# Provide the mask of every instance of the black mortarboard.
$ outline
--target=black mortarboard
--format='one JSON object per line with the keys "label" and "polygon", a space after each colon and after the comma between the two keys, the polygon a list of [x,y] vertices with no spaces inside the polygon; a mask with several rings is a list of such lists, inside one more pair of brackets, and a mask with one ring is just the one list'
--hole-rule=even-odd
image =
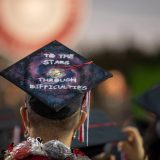
{"label": "black mortarboard", "polygon": [[[72,102],[77,101],[76,103],[82,101],[82,95],[89,91],[99,83],[104,80],[112,76],[112,75],[90,61],[86,59],[57,41],[54,41],[49,44],[39,49],[1,72],[0,71],[0,75],[7,79],[29,94],[31,97],[29,100],[32,105],[32,109],[37,113],[42,116],[53,119],[58,118],[63,118],[68,116],[76,111],[80,105],[76,105],[69,107]],[[80,99],[77,97],[81,97]],[[62,113],[66,113],[65,115]]]}
{"label": "black mortarboard", "polygon": [[156,115],[158,116],[156,117],[160,117],[160,85],[158,85],[154,87],[142,94],[141,96],[137,97],[136,97],[135,101],[141,106],[145,109],[155,114]]}
{"label": "black mortarboard", "polygon": [[[127,138],[127,136],[122,132],[120,127],[117,124],[117,123],[109,119],[106,114],[102,111],[98,109],[92,109],[90,113],[90,120],[89,125],[88,138],[89,136],[88,144],[87,148],[93,149],[95,147],[101,147],[105,145],[106,143],[115,142],[128,139]],[[73,142],[72,147],[79,148],[85,148],[87,144],[86,143],[79,143],[77,139],[76,138]]]}

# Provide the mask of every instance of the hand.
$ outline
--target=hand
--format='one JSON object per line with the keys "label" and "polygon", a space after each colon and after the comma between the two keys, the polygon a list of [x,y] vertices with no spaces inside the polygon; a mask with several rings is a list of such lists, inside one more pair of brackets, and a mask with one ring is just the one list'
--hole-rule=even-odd
{"label": "hand", "polygon": [[145,154],[144,148],[143,145],[143,140],[137,128],[133,127],[127,127],[122,131],[128,136],[128,140],[127,141],[119,142],[118,147],[118,148],[124,155],[126,159],[127,160],[144,160]]}

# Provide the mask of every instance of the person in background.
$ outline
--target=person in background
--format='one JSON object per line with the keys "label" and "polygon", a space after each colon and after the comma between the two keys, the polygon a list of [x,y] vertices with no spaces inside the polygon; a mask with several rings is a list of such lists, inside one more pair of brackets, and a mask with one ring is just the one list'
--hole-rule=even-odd
{"label": "person in background", "polygon": [[[84,126],[83,124],[87,116],[89,117],[90,90],[102,81],[112,76],[112,74],[103,70],[103,69],[96,65],[91,61],[89,61],[84,58],[57,41],[54,41],[38,50],[1,72],[0,75],[7,79],[28,93],[26,101],[20,110],[21,115],[25,128],[25,136],[27,140],[15,146],[13,144],[9,146],[4,156],[4,160],[16,160],[20,159],[27,160],[47,160],[51,159],[56,160],[79,160],[81,159],[86,160],[90,159],[77,149],[71,149],[71,143],[77,131],[79,131],[79,141],[84,141],[84,136],[87,132],[84,131]],[[87,121],[87,125],[89,121],[88,118]]]}
{"label": "person in background", "polygon": [[147,157],[148,155],[148,159],[151,160],[155,160],[155,159],[159,160],[160,158],[160,120],[156,119],[154,123],[149,127],[147,132],[146,133],[144,140],[146,155]]}
{"label": "person in background", "polygon": [[12,108],[4,106],[2,107],[0,107],[0,149],[1,149],[5,146],[9,144],[11,141],[17,144],[18,143],[20,142],[20,126],[16,117],[16,113],[15,112]]}
{"label": "person in background", "polygon": [[143,140],[138,130],[134,127],[128,127],[124,129],[124,134],[125,132],[128,136],[128,141],[120,142],[119,144],[119,148],[124,154],[127,160],[159,160],[160,158],[160,85],[156,85],[149,90],[144,93],[140,96],[135,99],[136,103],[137,103],[146,110],[153,114],[148,114],[151,116],[155,119],[155,120],[151,126],[149,127]]}
{"label": "person in background", "polygon": [[146,154],[147,155],[149,160],[159,160],[160,158],[160,84],[157,84],[157,85],[153,87],[149,90],[148,90],[138,97],[137,96],[136,101],[139,105],[139,106],[148,111],[149,111],[150,114],[148,115],[154,119],[152,123],[149,127],[144,137],[145,150]]}

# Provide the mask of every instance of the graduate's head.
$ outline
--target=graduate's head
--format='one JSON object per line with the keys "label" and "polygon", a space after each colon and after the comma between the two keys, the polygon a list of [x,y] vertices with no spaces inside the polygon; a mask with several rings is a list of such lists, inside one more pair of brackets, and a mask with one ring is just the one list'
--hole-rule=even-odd
{"label": "graduate's head", "polygon": [[36,116],[32,116],[33,114],[37,114],[37,120],[39,116],[39,118],[43,118],[49,121],[56,122],[64,121],[69,124],[69,118],[78,117],[78,115],[82,115],[79,112],[86,107],[89,103],[89,96],[90,90],[102,81],[112,76],[112,75],[101,68],[95,64],[91,61],[89,61],[75,52],[58,42],[54,41],[47,45],[34,52],[30,55],[24,58],[18,62],[1,72],[0,73],[3,77],[7,79],[29,94],[30,96],[27,101],[26,105],[26,109],[30,113],[28,117],[32,122],[36,124],[32,119]]}
{"label": "graduate's head", "polygon": [[[85,120],[86,118],[86,112],[82,111],[81,108],[82,100],[84,96],[82,95],[77,98],[70,103],[69,106],[67,106],[58,112],[58,113],[53,110],[43,111],[42,109],[42,111],[38,113],[32,108],[37,107],[48,108],[46,105],[37,99],[33,97],[27,97],[24,107],[23,105],[20,110],[22,118],[24,125],[27,130],[28,137],[29,136],[34,136],[32,135],[39,132],[39,136],[51,138],[60,139],[65,135],[68,136],[72,136]],[[71,108],[73,109],[71,111],[70,107]]]}

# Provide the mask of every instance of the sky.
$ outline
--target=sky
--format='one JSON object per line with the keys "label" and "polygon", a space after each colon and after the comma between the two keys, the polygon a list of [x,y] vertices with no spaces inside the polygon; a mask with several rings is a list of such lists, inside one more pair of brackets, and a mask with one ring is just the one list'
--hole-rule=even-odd
{"label": "sky", "polygon": [[[82,0],[60,0],[32,0],[28,1],[24,0],[18,1],[20,0],[0,0],[0,5],[3,15],[3,24],[5,29],[9,35],[9,39],[7,35],[0,36],[0,40],[4,38],[3,43],[0,42],[0,47],[3,47],[2,51],[7,57],[11,52],[13,58],[21,57],[30,52],[49,42],[55,38],[66,44],[71,48],[76,49],[88,47],[96,48],[108,45],[117,48],[124,47],[131,42],[137,44],[135,45],[149,51],[153,49],[160,44],[160,0]],[[23,45],[19,45],[19,40]],[[2,30],[0,33],[6,33]]]}
{"label": "sky", "polygon": [[102,0],[90,0],[90,9],[89,14],[90,14],[82,40],[82,44],[88,43],[96,46],[101,44],[105,44],[122,45],[122,46],[126,44],[128,40],[128,37],[132,38],[138,45],[142,46],[147,49],[153,48],[157,41],[160,41],[160,1],[158,0]]}

